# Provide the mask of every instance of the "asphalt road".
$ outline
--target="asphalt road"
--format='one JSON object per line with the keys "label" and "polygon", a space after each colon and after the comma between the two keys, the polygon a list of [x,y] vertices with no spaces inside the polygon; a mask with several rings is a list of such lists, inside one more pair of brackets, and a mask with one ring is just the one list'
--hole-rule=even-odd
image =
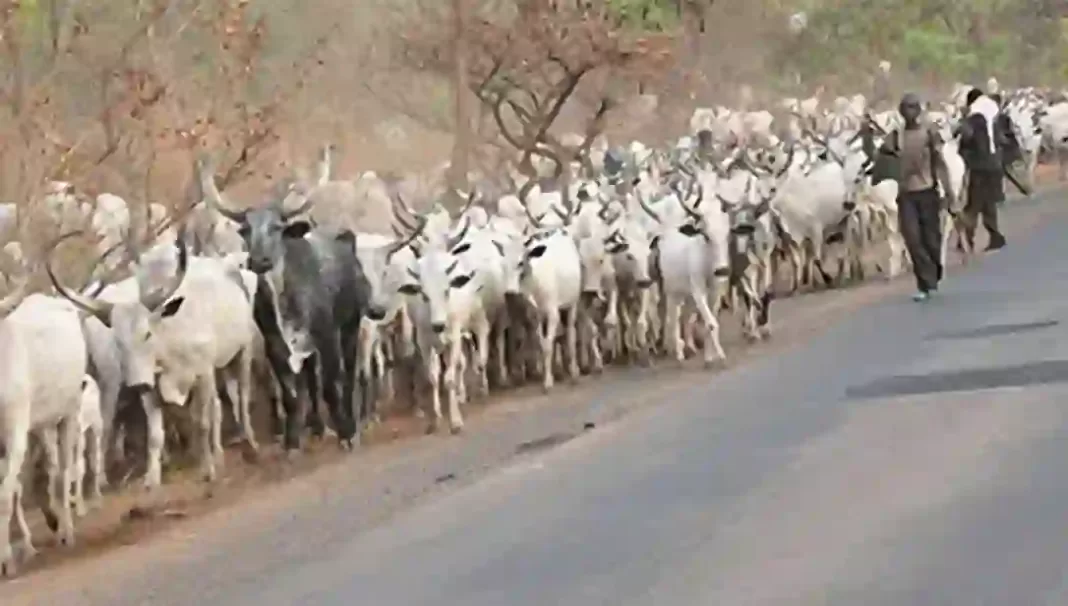
{"label": "asphalt road", "polygon": [[[275,498],[172,533],[165,548],[137,547],[91,575],[51,579],[52,595],[13,592],[8,603],[145,604],[472,606],[893,605],[1068,605],[1068,483],[1061,472],[1068,460],[1068,296],[1068,219],[1062,215],[948,279],[937,298],[919,305],[900,294],[850,314],[815,338],[714,375],[698,375],[659,397],[672,401],[597,427],[551,449],[530,452],[493,472],[444,490],[356,532],[344,523],[345,510],[358,517],[364,505],[339,483],[367,481],[335,470],[315,481],[297,482]],[[307,493],[300,511],[289,510],[294,491]]]}

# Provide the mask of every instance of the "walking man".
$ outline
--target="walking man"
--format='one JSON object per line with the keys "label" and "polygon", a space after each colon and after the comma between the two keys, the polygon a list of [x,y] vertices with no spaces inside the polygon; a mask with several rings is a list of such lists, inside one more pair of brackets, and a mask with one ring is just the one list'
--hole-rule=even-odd
{"label": "walking man", "polygon": [[[998,226],[998,205],[1005,200],[1003,151],[1007,145],[1003,128],[998,119],[1000,109],[997,102],[978,89],[972,89],[968,94],[966,116],[960,127],[960,152],[967,170],[965,178],[966,201],[963,213],[965,237],[969,249],[974,249],[974,237],[980,215],[988,236],[987,252],[1004,248],[1006,241]],[[1003,144],[998,144],[1000,138]]]}
{"label": "walking man", "polygon": [[[943,273],[941,258],[942,239],[941,216],[942,209],[954,209],[956,205],[956,194],[953,190],[941,151],[943,142],[935,127],[922,119],[923,110],[920,99],[915,93],[907,93],[899,103],[899,111],[905,124],[888,135],[879,151],[894,157],[898,166],[897,175],[899,190],[897,202],[900,230],[911,259],[918,289],[913,299],[926,302],[937,289]],[[945,195],[939,195],[939,182]]]}

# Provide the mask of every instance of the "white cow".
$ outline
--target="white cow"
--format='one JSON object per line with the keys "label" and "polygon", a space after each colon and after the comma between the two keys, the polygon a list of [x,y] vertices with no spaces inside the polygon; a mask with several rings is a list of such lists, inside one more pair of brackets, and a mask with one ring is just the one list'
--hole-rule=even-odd
{"label": "white cow", "polygon": [[688,300],[694,305],[707,331],[704,358],[707,365],[726,359],[720,340],[717,315],[721,299],[726,294],[730,274],[728,249],[729,221],[725,210],[716,203],[704,204],[704,188],[698,185],[695,199],[692,189],[679,199],[688,217],[681,223],[667,222],[639,198],[646,212],[658,220],[659,228],[655,239],[656,263],[660,276],[661,295],[664,301],[663,344],[665,350],[672,353],[680,364],[685,358],[685,348],[681,333],[680,318],[683,304]]}
{"label": "white cow", "polygon": [[509,294],[523,294],[534,310],[540,329],[540,344],[543,379],[543,390],[550,391],[554,384],[554,346],[557,334],[561,326],[561,313],[565,313],[564,326],[565,344],[568,356],[568,373],[573,381],[579,378],[579,369],[577,361],[577,315],[582,287],[582,268],[578,245],[565,227],[553,227],[533,234],[524,244],[525,250],[520,270],[508,286]]}
{"label": "white cow", "polygon": [[148,422],[148,468],[145,479],[146,487],[158,486],[161,480],[161,458],[164,441],[162,409],[151,388],[156,387],[163,403],[182,406],[192,393],[202,435],[201,467],[205,480],[214,480],[223,455],[221,440],[221,410],[216,393],[216,369],[226,370],[226,387],[231,399],[239,407],[238,420],[250,445],[255,446],[248,409],[252,355],[257,336],[248,284],[253,279],[227,259],[188,256],[184,241],[180,241],[177,272],[160,287],[146,283],[141,274],[108,286],[94,299],[64,288],[48,269],[54,285],[60,293],[112,329],[122,364],[124,384],[141,394]]}
{"label": "white cow", "polygon": [[[64,300],[37,294],[26,297],[25,283],[0,303],[0,314],[18,305],[0,324],[0,442],[3,446],[3,475],[0,481],[0,575],[14,575],[15,562],[9,534],[9,521],[17,510],[21,511],[22,488],[18,477],[25,459],[30,432],[40,433],[48,461],[49,508],[53,513],[58,506],[58,533],[62,544],[73,545],[74,532],[70,486],[75,474],[74,455],[77,439],[82,380],[88,360],[77,309]],[[33,553],[24,519],[19,518],[28,555]]]}
{"label": "white cow", "polygon": [[478,294],[481,278],[465,264],[463,259],[449,253],[465,235],[465,228],[459,236],[446,241],[442,247],[431,247],[421,253],[409,275],[409,280],[399,291],[411,298],[411,309],[420,351],[424,359],[431,390],[432,406],[431,430],[435,430],[441,418],[441,405],[439,388],[443,379],[446,395],[450,428],[453,433],[461,432],[464,424],[459,404],[466,399],[466,391],[463,381],[463,374],[466,364],[463,348],[464,333],[474,333],[479,359],[478,372],[483,393],[489,390],[485,374],[491,324]]}

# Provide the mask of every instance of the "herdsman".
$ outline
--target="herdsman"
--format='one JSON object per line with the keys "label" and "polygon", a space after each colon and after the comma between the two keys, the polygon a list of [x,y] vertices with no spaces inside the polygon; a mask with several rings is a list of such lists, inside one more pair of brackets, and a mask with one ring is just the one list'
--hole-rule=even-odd
{"label": "herdsman", "polygon": [[963,213],[964,235],[969,249],[974,248],[974,237],[980,215],[989,237],[986,251],[997,250],[1007,243],[998,226],[998,205],[1005,200],[1003,151],[1008,147],[1007,135],[1004,131],[1004,121],[999,119],[1000,108],[997,102],[978,89],[973,89],[967,94],[965,118],[960,126],[960,153],[966,166],[965,187],[966,204]]}
{"label": "herdsman", "polygon": [[901,99],[899,110],[905,125],[889,133],[879,151],[883,159],[876,159],[876,164],[889,165],[899,185],[897,204],[900,230],[911,259],[918,292],[912,297],[917,301],[926,301],[937,288],[942,277],[941,250],[942,239],[941,218],[942,209],[956,209],[956,198],[941,151],[943,142],[935,126],[924,119],[922,103],[918,95],[909,92]]}

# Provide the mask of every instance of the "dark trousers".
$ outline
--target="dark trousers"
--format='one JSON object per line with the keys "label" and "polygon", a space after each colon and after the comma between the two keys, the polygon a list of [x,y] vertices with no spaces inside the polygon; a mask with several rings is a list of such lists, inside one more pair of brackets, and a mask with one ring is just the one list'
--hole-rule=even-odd
{"label": "dark trousers", "polygon": [[974,247],[974,238],[979,218],[981,215],[983,226],[987,230],[990,245],[999,246],[1004,243],[1004,237],[998,228],[998,204],[1004,200],[1004,178],[1002,172],[986,171],[970,171],[967,175],[966,202],[963,213],[965,235],[970,245]]}
{"label": "dark trousers", "polygon": [[898,215],[900,231],[912,262],[918,290],[928,292],[936,289],[943,272],[941,261],[942,232],[940,216],[941,202],[940,196],[936,189],[900,193],[898,200]]}

